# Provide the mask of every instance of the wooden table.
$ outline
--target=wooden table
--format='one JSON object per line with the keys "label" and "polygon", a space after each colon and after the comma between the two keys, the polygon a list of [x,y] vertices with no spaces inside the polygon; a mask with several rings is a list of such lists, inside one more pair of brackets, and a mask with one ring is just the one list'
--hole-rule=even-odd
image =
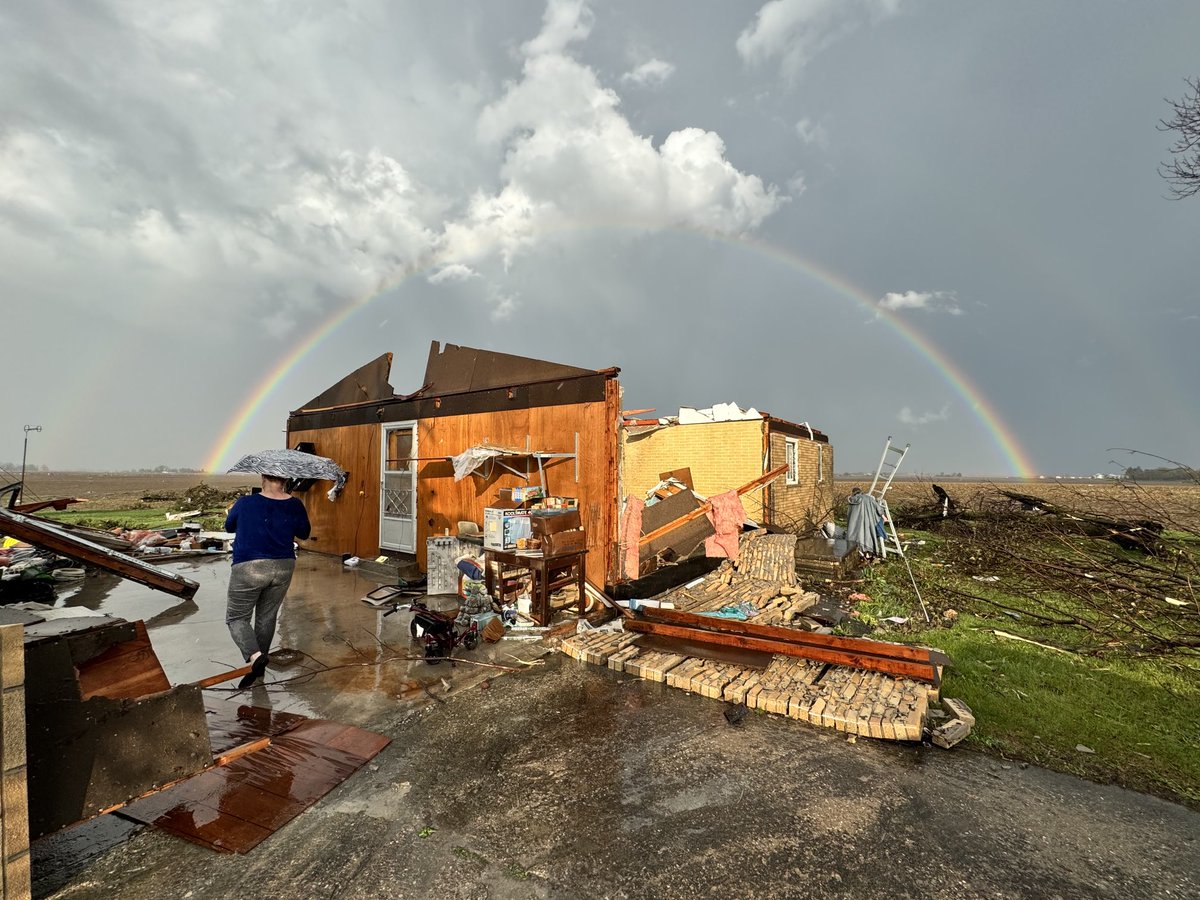
{"label": "wooden table", "polygon": [[544,626],[549,624],[552,612],[550,608],[550,595],[555,589],[575,582],[578,593],[577,610],[582,617],[585,607],[585,565],[586,549],[547,557],[539,553],[535,555],[516,551],[503,551],[488,549],[485,553],[485,585],[489,594],[503,605],[508,601],[503,578],[503,566],[528,569],[531,574],[531,616],[537,625]]}

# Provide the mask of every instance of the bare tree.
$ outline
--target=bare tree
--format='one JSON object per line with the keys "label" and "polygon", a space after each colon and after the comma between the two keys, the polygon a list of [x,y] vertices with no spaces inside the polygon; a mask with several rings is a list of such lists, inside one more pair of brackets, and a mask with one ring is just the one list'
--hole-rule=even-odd
{"label": "bare tree", "polygon": [[1160,120],[1158,127],[1160,131],[1175,133],[1176,139],[1169,149],[1173,158],[1160,166],[1159,171],[1169,184],[1174,199],[1180,199],[1200,193],[1200,78],[1184,79],[1192,92],[1178,101],[1167,100],[1174,113],[1168,118]]}

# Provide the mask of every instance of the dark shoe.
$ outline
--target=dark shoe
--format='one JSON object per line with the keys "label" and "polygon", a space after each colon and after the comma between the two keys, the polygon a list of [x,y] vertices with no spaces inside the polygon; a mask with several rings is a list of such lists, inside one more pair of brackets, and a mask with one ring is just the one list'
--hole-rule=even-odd
{"label": "dark shoe", "polygon": [[240,680],[238,686],[238,690],[244,690],[250,687],[262,678],[269,662],[269,656],[265,653],[260,653],[251,664],[251,671]]}
{"label": "dark shoe", "polygon": [[252,663],[252,671],[258,678],[262,678],[265,674],[266,669],[269,663],[269,656],[266,652],[262,652]]}

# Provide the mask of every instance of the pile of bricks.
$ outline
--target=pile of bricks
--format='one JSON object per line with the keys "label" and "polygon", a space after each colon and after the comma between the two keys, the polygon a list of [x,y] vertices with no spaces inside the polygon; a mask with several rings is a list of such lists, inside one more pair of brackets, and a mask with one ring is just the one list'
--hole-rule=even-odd
{"label": "pile of bricks", "polygon": [[856,669],[778,656],[764,670],[638,647],[639,636],[622,632],[586,632],[564,640],[560,649],[571,657],[706,696],[853,734],[891,740],[920,741],[930,700],[936,700],[936,689],[924,683]]}

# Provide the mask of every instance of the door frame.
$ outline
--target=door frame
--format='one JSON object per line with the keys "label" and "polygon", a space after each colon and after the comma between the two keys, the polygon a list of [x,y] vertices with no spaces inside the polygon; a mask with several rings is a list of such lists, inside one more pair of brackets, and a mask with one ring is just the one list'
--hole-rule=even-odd
{"label": "door frame", "polygon": [[[406,420],[402,421],[381,423],[381,446],[379,488],[380,516],[378,524],[380,548],[407,553],[416,553],[417,542],[418,500],[417,481],[418,477],[416,459],[418,455],[418,420]],[[394,517],[386,517],[386,477],[389,472],[397,472],[387,468],[388,456],[388,431],[406,428],[411,429],[412,437],[412,458],[409,463],[412,476],[412,492],[411,517],[413,525],[413,543],[411,548],[399,546],[391,546],[383,542],[385,517],[394,521],[400,521]]]}

